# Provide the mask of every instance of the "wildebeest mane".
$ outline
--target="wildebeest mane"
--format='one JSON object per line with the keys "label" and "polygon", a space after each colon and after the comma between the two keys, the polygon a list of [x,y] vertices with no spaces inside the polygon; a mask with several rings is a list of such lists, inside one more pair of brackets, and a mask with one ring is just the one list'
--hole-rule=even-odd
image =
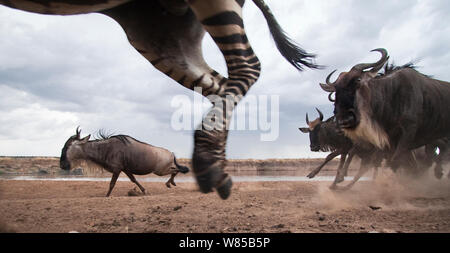
{"label": "wildebeest mane", "polygon": [[114,138],[119,140],[120,141],[125,145],[131,144],[130,143],[130,142],[127,138],[127,137],[130,138],[132,137],[125,135],[114,135],[110,133],[107,133],[104,129],[100,129],[97,133],[96,136],[96,140],[98,141],[112,139]]}
{"label": "wildebeest mane", "polygon": [[418,66],[416,64],[419,62],[417,61],[412,61],[400,66],[395,65],[394,61],[391,65],[388,61],[383,68],[383,72],[378,73],[378,77],[384,77],[394,73],[395,72],[404,69],[412,69],[427,77],[432,78],[431,76],[421,73],[417,70]]}

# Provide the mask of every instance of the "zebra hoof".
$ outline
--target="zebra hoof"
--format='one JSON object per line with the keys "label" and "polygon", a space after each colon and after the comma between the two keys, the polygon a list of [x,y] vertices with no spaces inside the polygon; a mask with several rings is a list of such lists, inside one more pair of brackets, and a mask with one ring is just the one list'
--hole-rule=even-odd
{"label": "zebra hoof", "polygon": [[204,193],[208,193],[213,192],[213,188],[218,180],[218,175],[220,175],[220,170],[217,168],[211,168],[205,172],[201,173],[200,175],[196,174],[197,183],[199,186],[201,192]]}
{"label": "zebra hoof", "polygon": [[231,193],[232,183],[231,177],[226,174],[225,173],[222,180],[216,187],[216,189],[221,199],[225,200],[229,197]]}

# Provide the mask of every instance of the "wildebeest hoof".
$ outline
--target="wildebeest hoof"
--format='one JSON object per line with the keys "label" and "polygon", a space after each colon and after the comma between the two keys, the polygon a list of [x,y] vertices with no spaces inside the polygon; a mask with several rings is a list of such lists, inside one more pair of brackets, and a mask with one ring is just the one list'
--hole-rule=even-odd
{"label": "wildebeest hoof", "polygon": [[333,184],[328,188],[331,190],[335,192],[344,192],[350,189],[350,188],[347,187],[349,186],[339,186],[335,184]]}
{"label": "wildebeest hoof", "polygon": [[335,180],[336,185],[338,183],[340,183],[344,181],[344,177],[337,177]]}
{"label": "wildebeest hoof", "polygon": [[169,182],[165,182],[167,183],[165,184],[167,188],[171,188],[171,186]]}
{"label": "wildebeest hoof", "polygon": [[128,196],[138,196],[145,195],[145,191],[143,192],[142,192],[136,188],[134,188],[128,191]]}
{"label": "wildebeest hoof", "polygon": [[232,182],[231,178],[228,174],[224,174],[223,177],[223,178],[216,187],[216,189],[219,195],[223,200],[227,199],[230,195],[231,194]]}
{"label": "wildebeest hoof", "polygon": [[306,176],[311,179],[315,177],[316,174],[313,172],[310,173]]}
{"label": "wildebeest hoof", "polygon": [[329,189],[334,191],[335,190],[339,189],[337,188],[339,187],[335,184],[333,184],[329,186]]}
{"label": "wildebeest hoof", "polygon": [[174,182],[169,182],[174,186],[176,186],[176,183]]}

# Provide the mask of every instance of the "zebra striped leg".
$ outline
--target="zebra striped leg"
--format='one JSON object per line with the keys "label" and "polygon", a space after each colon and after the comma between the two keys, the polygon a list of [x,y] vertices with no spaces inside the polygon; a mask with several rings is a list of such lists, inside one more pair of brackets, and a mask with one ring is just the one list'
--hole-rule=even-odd
{"label": "zebra striped leg", "polygon": [[202,25],[197,19],[193,12],[189,10],[182,15],[173,15],[166,13],[165,9],[160,4],[162,1],[135,1],[110,9],[101,12],[117,21],[123,28],[131,45],[157,69],[175,81],[187,88],[193,90],[197,87],[201,88],[202,95],[206,96],[219,93],[222,85],[227,80],[207,65],[202,55],[202,41],[205,31]]}
{"label": "zebra striped leg", "polygon": [[230,195],[232,183],[230,177],[223,171],[226,164],[225,153],[229,124],[234,108],[258,78],[260,73],[260,63],[253,51],[246,37],[242,19],[241,1],[219,0],[196,0],[190,2],[190,6],[203,25],[206,31],[210,34],[221,51],[225,58],[228,70],[228,78],[221,86],[215,98],[211,99],[214,105],[196,131],[194,137],[195,144],[193,158],[193,170],[195,174],[201,191],[205,193],[211,192],[214,187],[222,199],[226,199]]}

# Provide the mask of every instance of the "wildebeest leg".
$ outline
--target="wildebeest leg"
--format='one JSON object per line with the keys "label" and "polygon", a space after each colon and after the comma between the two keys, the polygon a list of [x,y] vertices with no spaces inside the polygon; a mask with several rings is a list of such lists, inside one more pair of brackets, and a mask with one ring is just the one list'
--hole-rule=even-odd
{"label": "wildebeest leg", "polygon": [[348,156],[342,169],[337,171],[337,176],[336,176],[334,184],[333,183],[332,188],[334,188],[334,185],[339,184],[337,183],[343,182],[348,173],[348,169],[351,162],[353,158],[355,153],[355,149],[353,148],[348,152]]}
{"label": "wildebeest leg", "polygon": [[[443,176],[443,166],[442,168],[443,156],[444,158],[448,150],[447,143],[441,140],[440,140],[436,142],[436,145],[439,149],[439,153],[435,158],[436,165],[434,169],[434,173],[436,178],[441,179]],[[430,156],[434,155],[435,149],[434,147],[432,150],[433,151],[428,151],[427,154],[431,152]]]}
{"label": "wildebeest leg", "polygon": [[372,180],[375,181],[378,175],[378,169],[380,168],[376,167],[375,166],[373,175]]}
{"label": "wildebeest leg", "polygon": [[348,169],[351,162],[353,158],[354,154],[354,152],[352,151],[350,151],[348,158],[347,157],[344,167],[340,170],[342,171],[338,171],[338,175],[337,175],[333,184],[329,187],[331,190],[335,190],[338,189],[337,184],[344,181],[345,177],[348,173]]}
{"label": "wildebeest leg", "polygon": [[146,191],[144,187],[142,186],[141,186],[132,173],[124,171],[124,172],[129,178],[129,179],[139,187],[143,194],[146,194]]}
{"label": "wildebeest leg", "polygon": [[171,184],[175,186],[176,186],[175,182],[174,181],[175,176],[179,173],[177,171],[176,173],[172,173],[170,179],[166,182],[166,186],[169,188],[171,188]]}
{"label": "wildebeest leg", "polygon": [[113,171],[113,175],[111,179],[110,184],[109,190],[106,196],[107,197],[109,197],[113,189],[118,178],[121,171],[120,170],[118,171]]}
{"label": "wildebeest leg", "polygon": [[326,157],[324,162],[318,167],[312,171],[312,172],[307,175],[308,178],[314,178],[326,164],[337,156],[341,154],[340,151],[334,151],[334,152],[330,154]]}
{"label": "wildebeest leg", "polygon": [[349,184],[342,188],[342,190],[347,190],[351,189],[356,182],[366,173],[369,169],[370,162],[366,160],[362,160],[361,163],[360,168],[358,172],[354,177],[353,179]]}
{"label": "wildebeest leg", "polygon": [[330,189],[334,189],[334,188],[338,182],[338,178],[341,177],[342,177],[343,169],[343,167],[346,161],[347,155],[346,153],[342,154],[341,155],[340,162],[338,167],[337,172],[335,179],[333,183],[330,187]]}

